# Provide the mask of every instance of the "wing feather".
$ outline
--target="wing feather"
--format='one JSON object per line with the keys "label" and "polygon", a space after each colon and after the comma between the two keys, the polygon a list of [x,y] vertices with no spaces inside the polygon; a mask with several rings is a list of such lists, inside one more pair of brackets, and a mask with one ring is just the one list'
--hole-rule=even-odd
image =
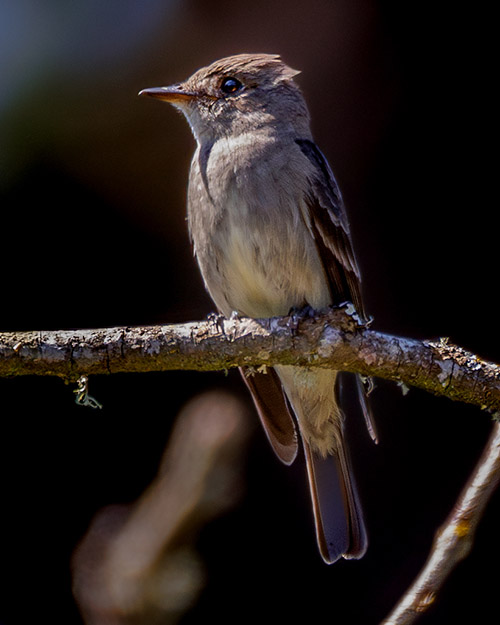
{"label": "wing feather", "polygon": [[307,213],[304,217],[314,239],[329,283],[333,304],[339,304],[345,301],[352,301],[360,317],[365,318],[361,292],[361,281],[359,269],[354,254],[347,217],[339,187],[325,157],[312,141],[298,139],[296,142],[305,156],[314,164],[314,173],[309,180],[310,189],[305,199],[305,209]]}
{"label": "wing feather", "polygon": [[[306,197],[304,218],[314,239],[330,288],[333,305],[348,301],[353,303],[360,318],[366,320],[361,291],[361,277],[353,249],[348,221],[341,193],[333,173],[326,159],[315,143],[309,140],[296,139],[296,141],[302,152],[313,165],[313,173],[309,180],[310,189]],[[364,391],[361,380],[358,375],[358,392],[360,403],[370,436],[377,443],[376,429],[368,400]]]}
{"label": "wing feather", "polygon": [[298,442],[295,424],[290,412],[280,381],[274,369],[270,368],[264,373],[253,372],[250,376],[246,367],[240,367],[240,371],[245,382],[251,393],[259,418],[270,443],[276,454],[283,463],[289,465],[293,463],[298,451]]}

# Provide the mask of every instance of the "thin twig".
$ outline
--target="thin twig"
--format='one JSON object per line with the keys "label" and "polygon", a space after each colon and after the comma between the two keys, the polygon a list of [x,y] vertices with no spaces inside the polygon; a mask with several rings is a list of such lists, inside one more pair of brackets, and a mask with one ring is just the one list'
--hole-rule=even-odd
{"label": "thin twig", "polygon": [[438,592],[451,572],[469,553],[472,547],[475,531],[484,511],[486,505],[500,480],[500,424],[496,423],[481,458],[463,490],[449,517],[436,533],[433,546],[428,559],[421,572],[391,613],[380,625],[411,625],[432,605]]}

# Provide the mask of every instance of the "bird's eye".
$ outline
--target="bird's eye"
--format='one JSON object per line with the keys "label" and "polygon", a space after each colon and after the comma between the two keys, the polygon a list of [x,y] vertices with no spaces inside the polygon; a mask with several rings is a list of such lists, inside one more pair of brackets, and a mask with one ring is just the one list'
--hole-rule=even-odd
{"label": "bird's eye", "polygon": [[228,77],[223,80],[220,88],[224,93],[229,94],[233,94],[242,88],[242,83],[238,80],[232,77]]}

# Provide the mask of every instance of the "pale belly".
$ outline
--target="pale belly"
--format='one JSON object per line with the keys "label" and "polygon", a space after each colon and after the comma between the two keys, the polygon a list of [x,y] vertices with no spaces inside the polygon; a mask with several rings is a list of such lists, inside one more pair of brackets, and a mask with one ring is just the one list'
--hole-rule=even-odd
{"label": "pale belly", "polygon": [[330,295],[322,267],[313,242],[307,231],[290,232],[290,230],[255,229],[234,227],[228,230],[222,244],[218,246],[218,270],[206,276],[207,286],[217,305],[226,316],[234,311],[241,315],[255,317],[266,317],[288,314],[292,308],[299,308],[308,305],[318,309],[331,304]]}

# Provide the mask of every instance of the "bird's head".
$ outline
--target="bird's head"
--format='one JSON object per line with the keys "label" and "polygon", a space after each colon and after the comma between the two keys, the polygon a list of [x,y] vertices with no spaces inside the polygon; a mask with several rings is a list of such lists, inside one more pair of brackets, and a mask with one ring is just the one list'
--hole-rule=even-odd
{"label": "bird's head", "polygon": [[263,127],[289,129],[299,136],[304,135],[309,126],[309,116],[306,104],[298,86],[292,80],[299,72],[290,68],[280,59],[279,55],[261,54],[241,54],[222,59],[200,69],[184,82],[165,87],[143,89],[139,95],[146,95],[168,102],[182,111],[188,120],[196,139],[200,142],[206,139],[214,139],[224,136],[235,136],[243,132],[249,132]]}

